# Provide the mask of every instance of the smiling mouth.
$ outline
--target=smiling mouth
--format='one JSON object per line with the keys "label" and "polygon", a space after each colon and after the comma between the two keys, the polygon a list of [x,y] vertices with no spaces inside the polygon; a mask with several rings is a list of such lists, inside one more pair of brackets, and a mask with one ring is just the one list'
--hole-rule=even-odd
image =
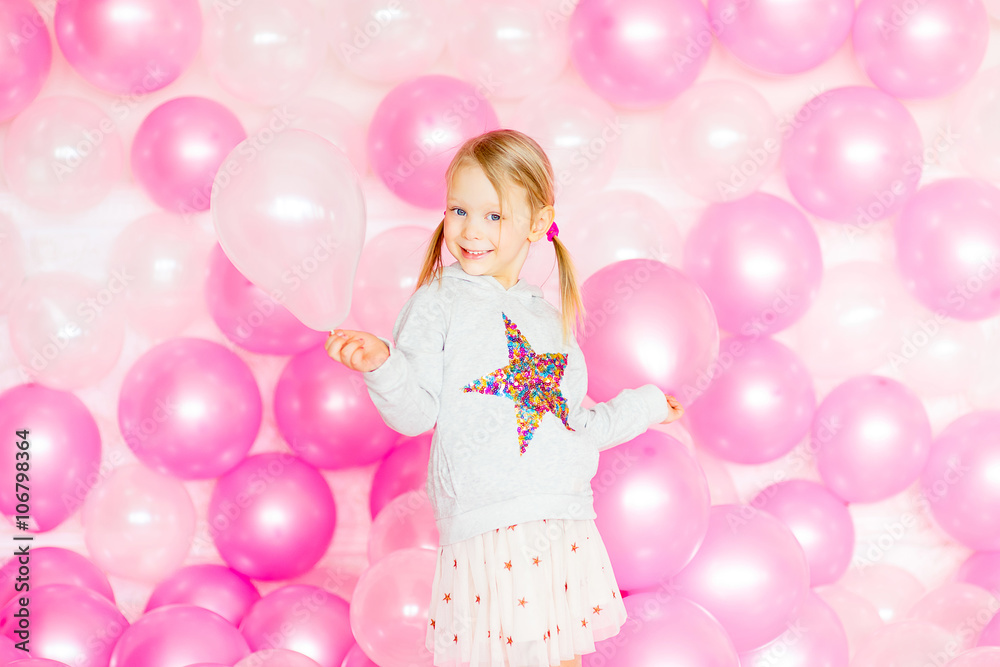
{"label": "smiling mouth", "polygon": [[489,254],[493,250],[488,250],[476,252],[472,252],[462,247],[462,253],[464,258],[472,259],[476,259],[484,257]]}

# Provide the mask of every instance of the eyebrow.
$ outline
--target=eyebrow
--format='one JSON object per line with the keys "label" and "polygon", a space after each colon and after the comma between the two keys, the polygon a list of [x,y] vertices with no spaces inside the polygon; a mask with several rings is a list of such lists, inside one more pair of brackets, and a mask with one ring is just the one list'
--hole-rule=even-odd
{"label": "eyebrow", "polygon": [[[454,204],[459,205],[465,205],[465,203],[461,200],[449,197],[447,200],[448,205]],[[492,201],[487,204],[487,208],[495,208],[499,209],[500,205],[499,202]]]}

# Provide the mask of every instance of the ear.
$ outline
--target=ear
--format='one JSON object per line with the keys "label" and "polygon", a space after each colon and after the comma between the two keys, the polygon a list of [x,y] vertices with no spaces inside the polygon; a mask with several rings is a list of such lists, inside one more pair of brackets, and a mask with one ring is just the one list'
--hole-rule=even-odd
{"label": "ear", "polygon": [[528,237],[531,242],[535,242],[545,238],[546,234],[554,219],[554,207],[550,205],[544,207],[537,213],[532,222]]}

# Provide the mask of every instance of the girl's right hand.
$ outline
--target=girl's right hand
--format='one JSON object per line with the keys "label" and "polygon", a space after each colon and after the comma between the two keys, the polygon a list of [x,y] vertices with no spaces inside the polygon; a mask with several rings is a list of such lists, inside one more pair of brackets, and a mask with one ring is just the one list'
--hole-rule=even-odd
{"label": "girl's right hand", "polygon": [[385,343],[373,334],[364,331],[335,329],[325,343],[325,348],[331,358],[342,363],[350,369],[362,372],[368,372],[380,367],[389,356],[389,348]]}
{"label": "girl's right hand", "polygon": [[665,420],[659,423],[663,424],[667,424],[677,420],[685,413],[683,407],[680,403],[674,396],[665,394],[670,412]]}

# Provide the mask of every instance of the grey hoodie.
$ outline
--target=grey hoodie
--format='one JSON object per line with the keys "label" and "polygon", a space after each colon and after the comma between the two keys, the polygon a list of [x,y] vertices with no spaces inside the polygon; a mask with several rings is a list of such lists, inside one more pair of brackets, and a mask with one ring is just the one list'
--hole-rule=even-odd
{"label": "grey hoodie", "polygon": [[599,452],[634,438],[667,417],[670,410],[663,391],[653,384],[622,390],[616,397],[585,410],[581,405],[587,389],[587,366],[576,339],[563,345],[560,311],[543,298],[540,288],[520,280],[508,290],[493,276],[467,274],[457,261],[444,267],[442,279],[420,287],[405,303],[393,326],[393,341],[378,335],[390,348],[389,358],[378,368],[362,374],[370,396],[386,424],[403,435],[416,436],[434,427],[426,484],[442,546],[509,525],[539,519],[595,519],[591,481],[597,470]]}

